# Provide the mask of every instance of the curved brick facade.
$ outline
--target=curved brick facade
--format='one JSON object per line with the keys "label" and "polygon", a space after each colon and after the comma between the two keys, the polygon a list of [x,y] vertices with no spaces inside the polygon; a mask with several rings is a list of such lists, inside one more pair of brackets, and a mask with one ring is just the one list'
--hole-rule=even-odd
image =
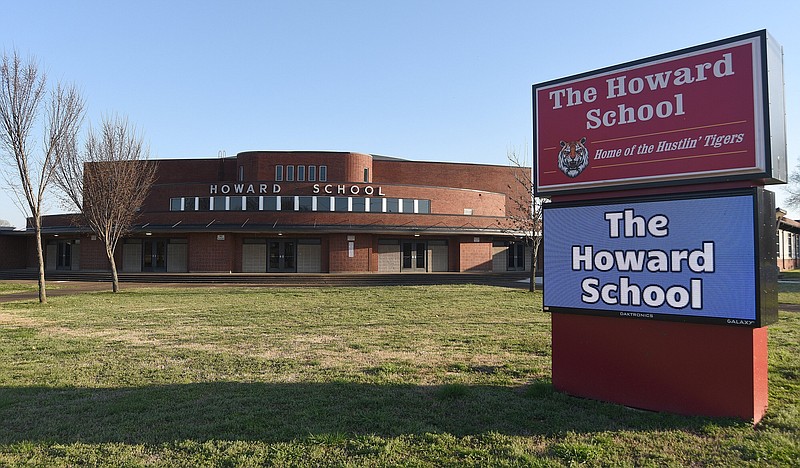
{"label": "curved brick facade", "polygon": [[[516,180],[530,168],[454,163],[418,162],[350,152],[293,152],[252,151],[225,158],[158,160],[158,175],[131,234],[117,250],[117,262],[122,271],[257,272],[335,272],[510,271],[530,268],[524,246],[508,233],[514,198],[524,197],[525,190]],[[86,229],[76,228],[68,215],[44,217],[48,269],[102,270],[109,268],[101,245]]]}

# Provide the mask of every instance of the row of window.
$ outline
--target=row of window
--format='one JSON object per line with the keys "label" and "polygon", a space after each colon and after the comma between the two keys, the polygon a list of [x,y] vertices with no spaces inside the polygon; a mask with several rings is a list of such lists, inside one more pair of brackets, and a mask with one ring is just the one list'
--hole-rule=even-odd
{"label": "row of window", "polygon": [[284,181],[284,175],[285,177],[285,181],[317,181],[317,177],[320,182],[327,182],[327,166],[323,165],[319,166],[311,165],[306,166],[302,165],[286,165],[285,167],[282,165],[276,165],[275,170],[275,181],[277,182]]}
{"label": "row of window", "polygon": [[214,196],[212,197],[179,197],[170,199],[170,211],[304,211],[327,212],[368,212],[430,214],[430,200],[375,197],[343,197],[321,196]]}
{"label": "row of window", "polygon": [[779,258],[800,258],[800,235],[791,232],[779,231],[778,240],[778,246]]}

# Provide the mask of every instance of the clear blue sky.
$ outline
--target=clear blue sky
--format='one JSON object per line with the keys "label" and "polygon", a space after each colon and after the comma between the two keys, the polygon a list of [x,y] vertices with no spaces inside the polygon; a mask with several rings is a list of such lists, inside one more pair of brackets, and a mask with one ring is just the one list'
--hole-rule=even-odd
{"label": "clear blue sky", "polygon": [[[800,4],[797,0],[669,1],[288,1],[3,1],[0,28],[0,49],[35,56],[48,72],[51,83],[60,80],[77,83],[87,100],[87,122],[98,122],[103,114],[123,113],[144,132],[154,158],[216,157],[221,149],[230,156],[245,150],[345,150],[424,160],[507,164],[507,150],[531,147],[531,88],[532,84],[766,28],[784,46],[789,162],[791,170],[798,164],[800,108]],[[5,194],[0,194],[0,218],[23,227],[24,217]],[[49,212],[61,211],[55,202]]]}

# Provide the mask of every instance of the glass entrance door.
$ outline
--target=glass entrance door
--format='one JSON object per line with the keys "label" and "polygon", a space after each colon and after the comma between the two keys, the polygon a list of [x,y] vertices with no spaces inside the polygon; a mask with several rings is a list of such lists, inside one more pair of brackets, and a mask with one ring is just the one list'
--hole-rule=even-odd
{"label": "glass entrance door", "polygon": [[268,254],[268,272],[296,272],[296,242],[292,240],[270,240],[268,244],[269,249]]}
{"label": "glass entrance door", "polygon": [[427,251],[425,242],[414,241],[412,242],[402,242],[402,256],[401,271],[416,272],[423,272],[427,271],[426,265]]}
{"label": "glass entrance door", "polygon": [[72,254],[72,246],[71,241],[59,241],[57,244],[57,263],[56,268],[60,270],[67,270],[71,269],[72,261],[71,262]]}
{"label": "glass entrance door", "polygon": [[167,243],[165,239],[148,239],[143,241],[142,252],[142,271],[147,272],[166,272],[166,245]]}
{"label": "glass entrance door", "polygon": [[525,244],[521,242],[512,241],[508,243],[507,258],[507,270],[512,271],[512,270],[521,271],[525,271]]}

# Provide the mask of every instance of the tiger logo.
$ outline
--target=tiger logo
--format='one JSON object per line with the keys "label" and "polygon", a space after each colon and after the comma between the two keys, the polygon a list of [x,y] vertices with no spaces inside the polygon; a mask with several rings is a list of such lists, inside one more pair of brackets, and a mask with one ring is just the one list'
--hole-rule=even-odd
{"label": "tiger logo", "polygon": [[558,168],[567,176],[571,178],[575,178],[585,170],[589,164],[589,153],[585,145],[586,138],[584,137],[577,141],[560,141],[561,149],[558,154]]}

